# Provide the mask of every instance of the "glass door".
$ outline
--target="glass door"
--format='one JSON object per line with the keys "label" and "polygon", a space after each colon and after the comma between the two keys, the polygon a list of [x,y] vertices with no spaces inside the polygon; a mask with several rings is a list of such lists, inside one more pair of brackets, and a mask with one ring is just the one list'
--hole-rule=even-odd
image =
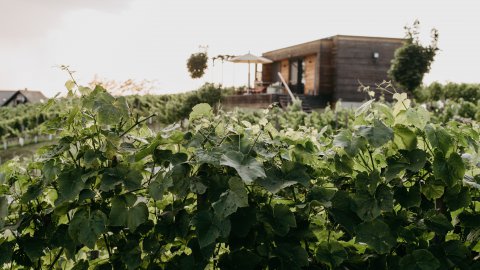
{"label": "glass door", "polygon": [[289,86],[293,93],[300,94],[304,94],[305,76],[305,63],[303,58],[298,58],[290,60],[290,70],[289,74],[290,74],[289,82]]}

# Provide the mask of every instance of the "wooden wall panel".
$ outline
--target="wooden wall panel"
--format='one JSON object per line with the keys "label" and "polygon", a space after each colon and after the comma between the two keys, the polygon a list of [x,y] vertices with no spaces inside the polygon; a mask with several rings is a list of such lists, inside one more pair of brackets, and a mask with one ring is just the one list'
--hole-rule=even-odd
{"label": "wooden wall panel", "polygon": [[304,60],[305,66],[305,94],[308,95],[315,95],[315,86],[316,66],[317,54],[313,54],[311,55],[305,56]]}
{"label": "wooden wall panel", "polygon": [[[389,79],[387,73],[389,69],[396,49],[402,46],[402,40],[394,40],[369,38],[361,39],[345,39],[341,37],[335,37],[334,40],[336,50],[335,59],[335,81],[334,100],[341,99],[345,101],[362,101],[368,98],[366,94],[358,91],[360,83],[366,86],[375,87],[375,85]],[[373,56],[374,51],[379,53],[379,58],[374,60]]]}
{"label": "wooden wall panel", "polygon": [[270,63],[272,64],[263,64],[262,67],[262,82],[268,83],[272,83],[274,81],[273,78],[273,67],[274,63]]}
{"label": "wooden wall panel", "polygon": [[287,59],[280,61],[280,72],[286,82],[288,83],[290,78],[289,77],[289,68],[290,70],[289,64],[289,60]]}
{"label": "wooden wall panel", "polygon": [[332,39],[323,39],[321,45],[320,52],[319,77],[319,89],[318,94],[325,96],[329,96],[333,93],[335,85],[334,86],[335,70],[334,62],[335,54],[334,45]]}

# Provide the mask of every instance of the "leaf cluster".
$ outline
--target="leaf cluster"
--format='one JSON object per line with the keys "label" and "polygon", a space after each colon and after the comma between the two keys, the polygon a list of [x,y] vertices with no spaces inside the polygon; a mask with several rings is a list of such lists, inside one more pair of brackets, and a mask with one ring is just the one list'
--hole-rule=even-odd
{"label": "leaf cluster", "polygon": [[203,76],[208,66],[208,56],[206,52],[200,52],[192,54],[188,59],[187,62],[187,68],[190,74],[191,78],[195,79],[200,78]]}

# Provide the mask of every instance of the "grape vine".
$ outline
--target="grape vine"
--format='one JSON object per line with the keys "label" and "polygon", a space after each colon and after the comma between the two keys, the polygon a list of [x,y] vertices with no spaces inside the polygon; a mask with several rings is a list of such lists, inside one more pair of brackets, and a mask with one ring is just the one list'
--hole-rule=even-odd
{"label": "grape vine", "polygon": [[60,136],[58,144],[41,148],[38,159],[24,166],[10,161],[0,168],[0,265],[13,269],[336,269],[478,269],[480,245],[478,123],[452,122],[446,125],[432,123],[430,113],[421,107],[414,107],[405,94],[394,94],[396,101],[392,107],[371,100],[358,109],[350,127],[331,132],[301,125],[297,130],[277,128],[271,116],[252,122],[240,119],[236,113],[215,113],[209,104],[198,104],[190,111],[188,128],[171,125],[154,133],[144,125],[147,116],[134,117],[131,106],[125,98],[112,96],[100,86],[83,92],[81,98],[47,125]]}

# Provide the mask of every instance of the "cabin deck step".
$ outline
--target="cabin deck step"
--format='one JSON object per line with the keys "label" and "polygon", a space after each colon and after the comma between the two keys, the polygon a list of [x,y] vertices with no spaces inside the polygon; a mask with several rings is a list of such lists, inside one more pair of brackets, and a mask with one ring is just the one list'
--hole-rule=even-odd
{"label": "cabin deck step", "polygon": [[[310,105],[309,106],[308,98],[304,95],[295,95],[295,97],[299,98],[302,102],[302,109],[304,112],[311,113],[312,111],[312,109]],[[285,109],[290,105],[292,104],[292,100],[290,96],[286,95],[283,95],[279,97],[279,101],[280,105],[283,109]]]}

